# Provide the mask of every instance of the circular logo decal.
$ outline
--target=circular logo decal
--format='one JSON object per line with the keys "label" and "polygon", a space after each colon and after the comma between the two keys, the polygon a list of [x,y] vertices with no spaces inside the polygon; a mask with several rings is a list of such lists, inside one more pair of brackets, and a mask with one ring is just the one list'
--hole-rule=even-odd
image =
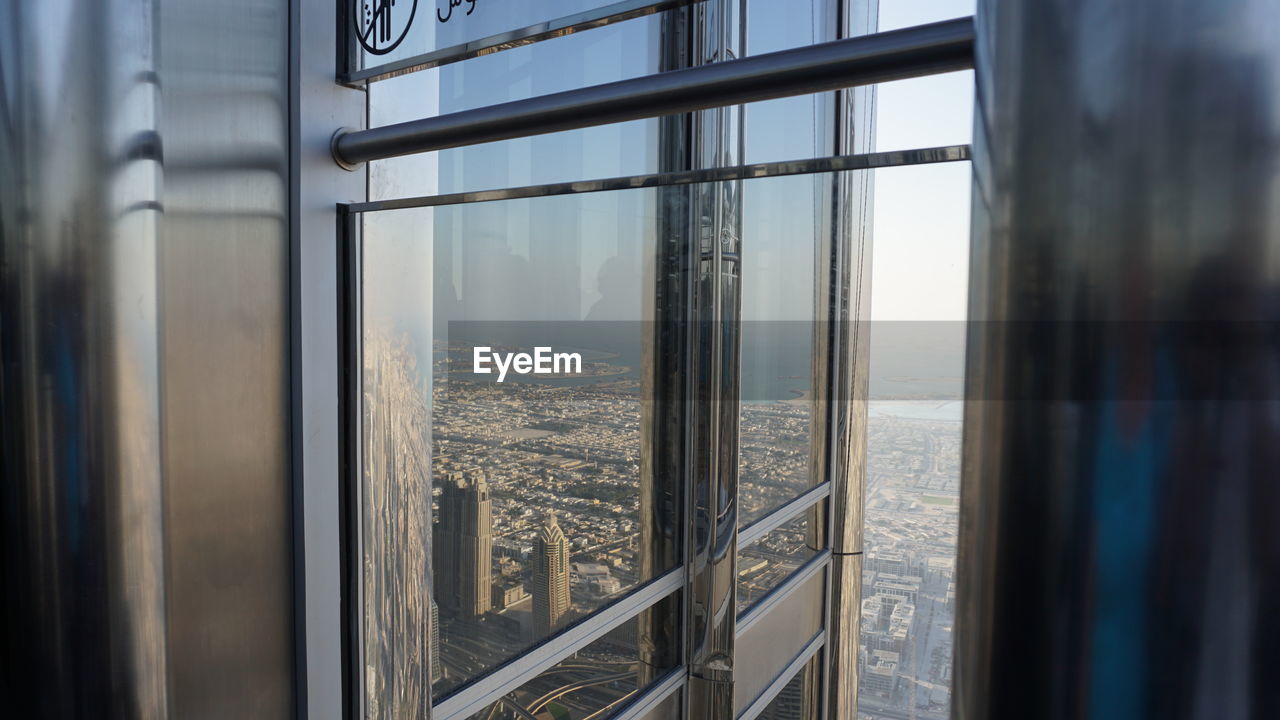
{"label": "circular logo decal", "polygon": [[353,5],[357,38],[362,48],[371,54],[380,55],[389,53],[399,45],[406,35],[416,12],[417,0],[354,0]]}

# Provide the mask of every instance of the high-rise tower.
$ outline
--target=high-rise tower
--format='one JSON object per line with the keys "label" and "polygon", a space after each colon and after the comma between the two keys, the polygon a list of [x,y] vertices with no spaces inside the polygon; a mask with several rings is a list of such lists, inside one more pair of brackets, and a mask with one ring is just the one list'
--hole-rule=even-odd
{"label": "high-rise tower", "polygon": [[483,472],[475,471],[465,478],[462,473],[453,473],[443,485],[439,508],[439,520],[435,528],[434,556],[437,600],[442,611],[455,617],[476,618],[487,612],[491,606],[492,527],[490,492]]}
{"label": "high-rise tower", "polygon": [[568,542],[553,513],[549,513],[537,540],[534,556],[533,597],[534,631],[537,637],[542,637],[555,630],[570,608]]}
{"label": "high-rise tower", "polygon": [[437,601],[433,598],[430,604],[430,643],[431,680],[433,684],[439,681],[443,676],[443,669],[440,656],[440,628],[439,607]]}

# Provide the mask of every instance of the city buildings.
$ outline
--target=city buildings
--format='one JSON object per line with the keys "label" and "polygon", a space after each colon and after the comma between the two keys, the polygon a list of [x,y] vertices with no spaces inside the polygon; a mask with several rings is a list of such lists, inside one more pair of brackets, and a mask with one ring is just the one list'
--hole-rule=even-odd
{"label": "city buildings", "polygon": [[434,539],[435,577],[448,581],[438,583],[436,590],[437,601],[442,600],[445,612],[472,619],[482,616],[491,608],[493,583],[492,574],[492,504],[489,487],[483,472],[475,471],[467,474],[453,472],[443,484],[437,510]]}
{"label": "city buildings", "polygon": [[569,557],[568,542],[553,513],[549,513],[541,529],[536,542],[533,560],[532,592],[535,636],[545,637],[558,627],[570,609]]}

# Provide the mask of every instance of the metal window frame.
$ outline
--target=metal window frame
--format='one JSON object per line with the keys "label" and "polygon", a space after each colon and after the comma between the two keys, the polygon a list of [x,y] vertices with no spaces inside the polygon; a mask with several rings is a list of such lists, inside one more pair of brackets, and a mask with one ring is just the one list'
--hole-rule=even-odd
{"label": "metal window frame", "polygon": [[[340,229],[337,266],[340,287],[338,313],[340,383],[339,408],[342,442],[339,449],[342,503],[340,530],[342,552],[341,603],[344,652],[343,673],[348,717],[365,717],[361,674],[353,669],[363,667],[362,625],[364,618],[362,588],[350,569],[361,567],[363,472],[360,424],[362,413],[362,354],[363,236],[358,218],[361,212],[344,203],[336,206]],[[628,591],[626,595],[475,678],[438,700],[432,698],[429,717],[447,720],[464,720],[625,622],[686,587],[687,571],[683,563]]]}
{"label": "metal window frame", "polygon": [[[653,100],[643,111],[629,110],[636,118],[730,106],[742,102],[845,88],[972,67],[972,17],[934,24],[661,74],[657,89],[643,86],[658,75],[613,84],[616,91]],[[357,213],[572,194],[969,160],[969,145],[890,152],[868,152],[817,158],[377,201],[337,203],[340,221],[339,270],[342,275],[339,349],[343,388],[339,424],[358,422],[359,387],[359,337],[352,345],[350,331],[358,326],[360,282]],[[359,148],[365,160],[633,119],[607,107],[613,101],[597,87],[333,137],[329,150],[342,158],[341,148]],[[434,704],[429,713],[453,720],[480,710],[671,594],[691,587],[687,563],[630,592],[627,596],[482,675]],[[826,598],[831,604],[832,537],[829,530],[821,551],[736,618],[733,636],[742,636],[819,572],[826,572]],[[828,499],[836,486],[827,472],[822,482],[738,531],[734,553]],[[352,652],[362,652],[358,588],[350,588],[350,571],[342,571],[345,648],[343,666],[349,717],[362,717],[361,679],[351,670]],[[638,717],[689,683],[687,665],[673,669],[623,706],[618,717]],[[748,719],[761,711],[812,657],[826,650],[827,624],[740,716]],[[343,491],[360,493],[359,432],[342,431]],[[348,501],[344,508],[342,551],[359,558],[359,506]],[[834,342],[828,353],[839,353],[822,389],[829,401],[848,361],[840,342]],[[845,64],[840,72],[819,68],[823,80],[797,79],[795,72],[807,62]],[[835,318],[842,317],[858,299],[832,291],[824,295]],[[828,447],[833,454],[840,451],[834,407],[824,414]],[[843,260],[834,251],[821,257],[843,281],[852,281],[837,267]],[[592,111],[568,122],[554,118],[570,107]],[[619,2],[637,12],[663,3]],[[765,84],[767,90],[734,88],[734,82]],[[465,126],[483,119],[487,112],[489,126],[478,130]],[[702,92],[698,99],[678,98],[679,92]],[[519,45],[555,36],[532,34]],[[369,149],[405,142],[392,152]],[[823,685],[829,683],[828,663],[824,663]],[[829,54],[825,61],[813,60],[824,52]],[[840,470],[839,463],[823,470]]]}
{"label": "metal window frame", "polygon": [[824,549],[791,574],[785,581],[771,590],[737,616],[736,635],[740,637],[747,633],[751,628],[769,614],[773,608],[788,598],[814,576],[827,570],[833,553],[828,549]]}
{"label": "metal window frame", "polygon": [[[358,420],[361,397],[358,369],[360,361],[361,234],[357,216],[365,213],[476,202],[688,184],[700,182],[794,175],[969,160],[970,146],[964,145],[820,158],[556,184],[361,203],[339,203],[337,209],[343,229],[339,265],[342,288],[343,381],[347,383],[340,414],[345,426],[342,456],[346,493],[343,533],[347,567],[359,567],[360,433],[351,423]],[[682,565],[570,628],[491,670],[433,705],[431,716],[459,720],[485,707],[673,592],[686,586],[687,568]],[[753,545],[769,533],[816,507],[831,495],[833,484],[827,479],[738,530],[737,551]],[[735,635],[742,635],[817,573],[829,568],[832,552],[829,546],[807,561],[783,582],[736,616]],[[357,587],[344,571],[344,608],[348,653],[361,654],[361,599]],[[363,701],[355,674],[347,670],[352,717],[360,717]],[[647,691],[627,705],[624,714],[642,700],[655,702]]]}
{"label": "metal window frame", "polygon": [[740,180],[862,170],[964,161],[970,160],[972,152],[969,145],[944,146],[780,161],[716,168],[634,175],[546,184],[348,203],[341,205],[346,212],[357,213],[465,204],[520,199]]}
{"label": "metal window frame", "polygon": [[772,531],[793,520],[830,495],[832,484],[828,481],[823,481],[771,511],[770,513],[739,529],[738,534],[738,548],[743,549],[757,543]]}

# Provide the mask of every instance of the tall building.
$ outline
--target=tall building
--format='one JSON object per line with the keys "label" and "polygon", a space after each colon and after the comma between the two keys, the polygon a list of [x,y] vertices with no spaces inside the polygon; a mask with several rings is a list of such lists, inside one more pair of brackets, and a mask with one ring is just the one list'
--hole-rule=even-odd
{"label": "tall building", "polygon": [[433,597],[430,602],[430,639],[431,643],[430,654],[431,680],[433,684],[439,681],[443,676],[443,669],[441,665],[440,650],[440,626],[439,607],[437,602]]}
{"label": "tall building", "polygon": [[439,508],[439,521],[435,527],[434,557],[436,584],[436,598],[442,611],[453,617],[474,618],[481,616],[491,608],[492,529],[490,492],[484,474],[478,470],[465,477],[462,473],[452,473],[443,485]]}
{"label": "tall building", "polygon": [[570,605],[568,543],[554,513],[549,513],[537,540],[534,554],[533,603],[535,637],[542,637],[553,631],[568,611]]}

